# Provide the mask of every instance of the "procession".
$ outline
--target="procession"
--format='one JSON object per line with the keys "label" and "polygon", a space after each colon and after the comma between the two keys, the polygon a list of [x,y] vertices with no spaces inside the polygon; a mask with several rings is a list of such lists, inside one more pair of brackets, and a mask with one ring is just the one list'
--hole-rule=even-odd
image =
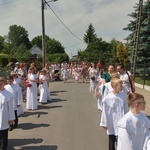
{"label": "procession", "polygon": [[70,79],[74,80],[74,83],[79,84],[89,84],[89,92],[93,97],[97,99],[97,108],[101,113],[100,126],[107,131],[108,139],[108,146],[109,150],[121,150],[125,149],[140,150],[149,150],[149,139],[150,135],[149,132],[150,122],[148,118],[142,112],[145,108],[146,103],[144,99],[144,96],[139,93],[136,93],[135,88],[134,82],[132,78],[132,74],[128,71],[127,72],[122,64],[118,64],[115,66],[109,65],[107,70],[103,70],[99,64],[93,63],[89,66],[86,62],[76,63],[72,63],[70,64],[65,62],[59,65],[56,61],[54,64],[46,63],[45,67],[38,70],[34,63],[31,63],[28,68],[24,62],[16,62],[14,67],[10,74],[6,78],[6,80],[3,76],[0,80],[1,84],[1,97],[6,98],[9,103],[5,103],[5,100],[1,105],[1,150],[7,150],[8,142],[8,132],[16,130],[19,125],[19,116],[23,115],[24,111],[34,111],[38,110],[38,104],[44,105],[48,103],[52,103],[51,92],[49,88],[53,82],[61,82],[67,85]]}

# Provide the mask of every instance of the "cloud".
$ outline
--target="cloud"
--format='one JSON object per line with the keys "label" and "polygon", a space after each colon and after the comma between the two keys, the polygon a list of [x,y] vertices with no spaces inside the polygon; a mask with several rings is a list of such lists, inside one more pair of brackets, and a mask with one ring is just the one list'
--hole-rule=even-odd
{"label": "cloud", "polygon": [[[65,50],[70,56],[71,52],[74,56],[79,49],[84,49],[87,45],[79,39],[83,39],[83,37],[90,23],[92,23],[98,36],[104,38],[102,39],[109,42],[113,38],[115,38],[122,41],[128,34],[128,32],[122,30],[122,28],[126,27],[129,22],[131,18],[127,16],[129,14],[134,11],[133,7],[137,1],[135,0],[130,1],[124,0],[59,0],[55,2],[50,2],[49,4],[54,11],[68,28],[74,33],[72,34],[66,29],[53,13],[49,7],[45,10],[45,31],[48,36],[57,40],[60,41],[65,48]],[[23,26],[27,30],[29,34],[29,39],[31,40],[35,37],[42,34],[41,11],[41,0],[0,0],[0,14],[0,18],[1,22],[0,29],[0,35],[2,36],[7,35],[9,30],[9,26],[14,24]],[[78,38],[72,35],[75,34]]]}

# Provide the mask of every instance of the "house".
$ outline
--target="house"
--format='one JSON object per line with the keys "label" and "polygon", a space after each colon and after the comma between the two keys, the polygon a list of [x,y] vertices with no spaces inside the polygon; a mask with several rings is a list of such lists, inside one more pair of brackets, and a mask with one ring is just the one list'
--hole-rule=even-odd
{"label": "house", "polygon": [[35,55],[39,56],[42,56],[42,51],[38,46],[34,45],[30,50],[30,53],[33,55],[37,54]]}

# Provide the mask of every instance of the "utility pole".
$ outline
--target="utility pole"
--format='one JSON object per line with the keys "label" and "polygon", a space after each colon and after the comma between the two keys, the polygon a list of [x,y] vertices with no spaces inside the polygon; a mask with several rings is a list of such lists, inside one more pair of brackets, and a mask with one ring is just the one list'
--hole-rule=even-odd
{"label": "utility pole", "polygon": [[45,40],[45,26],[44,13],[44,4],[45,6],[44,0],[41,0],[42,16],[42,63],[43,69],[45,67],[46,59],[46,53]]}
{"label": "utility pole", "polygon": [[45,34],[45,26],[44,11],[44,7],[47,3],[47,6],[49,2],[54,2],[58,0],[52,0],[48,1],[44,0],[41,0],[41,4],[42,14],[42,65],[44,69],[46,62],[46,49]]}
{"label": "utility pole", "polygon": [[131,68],[131,74],[132,72],[134,79],[135,77],[136,64],[137,58],[138,49],[139,41],[139,36],[140,32],[141,18],[142,12],[143,0],[139,0],[138,10],[136,24],[135,30],[134,41],[134,46],[132,52]]}

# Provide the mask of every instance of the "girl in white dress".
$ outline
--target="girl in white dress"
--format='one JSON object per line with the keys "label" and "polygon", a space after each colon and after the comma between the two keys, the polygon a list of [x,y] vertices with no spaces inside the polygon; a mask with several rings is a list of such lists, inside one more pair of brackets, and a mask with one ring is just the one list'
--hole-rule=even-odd
{"label": "girl in white dress", "polygon": [[148,150],[143,148],[145,140],[149,135],[150,137],[150,121],[146,116],[145,114],[141,113],[145,108],[146,102],[145,104],[144,96],[140,94],[136,93],[130,93],[128,97],[128,103],[130,107],[130,109],[128,113],[122,117],[118,123],[118,139],[117,150]]}
{"label": "girl in white dress", "polygon": [[47,77],[46,71],[45,70],[41,70],[40,72],[39,79],[39,83],[40,83],[39,87],[40,93],[40,97],[39,102],[43,104],[48,102],[46,101],[49,100],[51,101],[51,99],[49,90],[47,82],[49,79]]}
{"label": "girl in white dress", "polygon": [[35,74],[35,69],[34,67],[30,67],[29,70],[30,74],[29,72],[27,82],[32,86],[27,86],[27,97],[26,108],[29,110],[33,110],[37,109],[37,87],[38,77],[36,73]]}

